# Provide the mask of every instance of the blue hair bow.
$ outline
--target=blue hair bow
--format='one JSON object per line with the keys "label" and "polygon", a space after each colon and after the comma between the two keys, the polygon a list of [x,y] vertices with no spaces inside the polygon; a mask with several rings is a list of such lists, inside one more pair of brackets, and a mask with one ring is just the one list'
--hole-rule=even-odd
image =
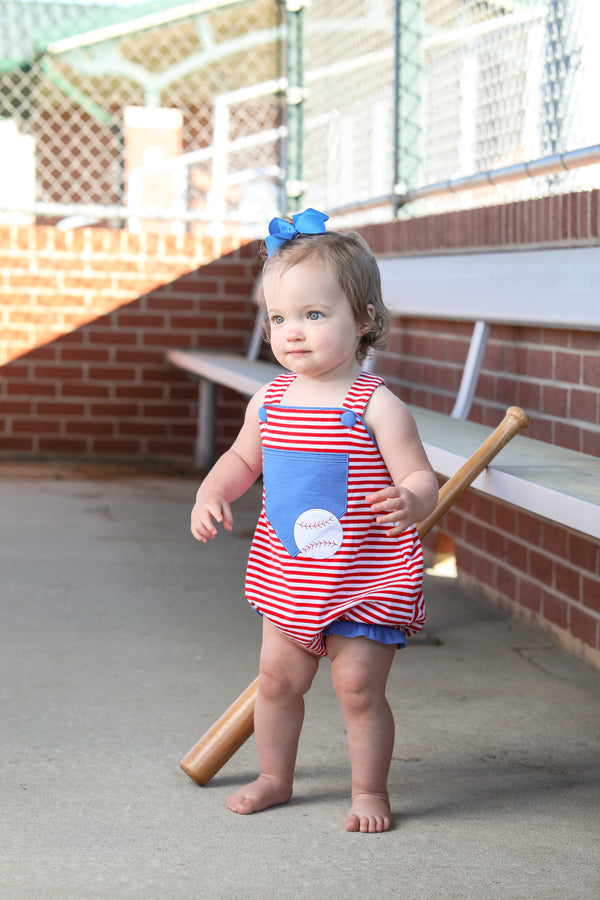
{"label": "blue hair bow", "polygon": [[269,225],[269,234],[265,241],[269,258],[285,243],[303,234],[321,234],[326,232],[325,223],[330,217],[312,208],[292,216],[293,224],[281,218],[273,218]]}

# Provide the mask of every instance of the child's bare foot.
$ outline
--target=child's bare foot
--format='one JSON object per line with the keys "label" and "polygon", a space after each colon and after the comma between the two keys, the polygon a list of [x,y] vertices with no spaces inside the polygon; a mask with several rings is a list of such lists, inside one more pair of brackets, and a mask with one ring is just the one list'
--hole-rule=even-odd
{"label": "child's bare foot", "polygon": [[228,809],[239,814],[247,815],[270,807],[287,803],[292,795],[292,790],[287,784],[283,784],[278,780],[266,775],[261,775],[255,781],[241,788],[229,797],[227,801]]}
{"label": "child's bare foot", "polygon": [[391,811],[387,792],[381,793],[355,792],[353,794],[351,810],[345,822],[346,831],[368,833],[379,833],[389,830],[391,823]]}

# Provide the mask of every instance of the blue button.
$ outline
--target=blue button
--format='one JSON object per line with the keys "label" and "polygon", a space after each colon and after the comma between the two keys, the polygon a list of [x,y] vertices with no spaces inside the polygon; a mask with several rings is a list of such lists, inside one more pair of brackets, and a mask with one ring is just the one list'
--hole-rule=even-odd
{"label": "blue button", "polygon": [[358,416],[352,411],[348,410],[341,415],[341,421],[343,425],[350,429],[354,427],[358,420]]}
{"label": "blue button", "polygon": [[266,423],[267,421],[267,410],[265,406],[262,406],[259,410],[258,415],[261,422]]}

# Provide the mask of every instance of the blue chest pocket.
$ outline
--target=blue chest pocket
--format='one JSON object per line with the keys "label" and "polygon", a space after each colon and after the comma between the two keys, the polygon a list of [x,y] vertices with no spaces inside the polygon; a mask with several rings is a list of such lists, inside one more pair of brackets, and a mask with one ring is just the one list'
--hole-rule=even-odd
{"label": "blue chest pocket", "polygon": [[[337,551],[313,553],[298,544],[299,526],[302,530],[303,514],[310,512],[327,512],[337,521],[343,517],[347,511],[349,455],[345,453],[332,453],[293,451],[263,448],[263,475],[265,490],[265,509],[267,517],[282,544],[292,557],[302,554],[322,559]],[[315,521],[308,527],[317,528]],[[339,523],[335,526],[341,534]]]}

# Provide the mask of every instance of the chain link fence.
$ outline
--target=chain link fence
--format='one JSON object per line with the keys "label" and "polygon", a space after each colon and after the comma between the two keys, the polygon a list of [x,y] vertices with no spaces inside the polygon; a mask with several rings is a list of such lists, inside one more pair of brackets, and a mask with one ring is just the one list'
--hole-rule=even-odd
{"label": "chain link fence", "polygon": [[395,107],[394,93],[395,51],[395,1],[391,0],[337,0],[337,2],[313,3],[305,9],[305,47],[304,180],[306,205],[329,210],[368,201],[390,194],[394,183]]}
{"label": "chain link fence", "polygon": [[[429,0],[424,6],[422,99],[423,125],[421,164],[417,182],[422,185],[439,184],[440,191],[423,192],[424,200],[418,205],[421,212],[504,202],[600,186],[600,164],[588,169],[589,162],[600,163],[600,119],[594,111],[594,94],[600,71],[595,43],[600,25],[600,5],[594,0],[511,0],[488,0],[484,2],[454,2],[450,0]],[[452,180],[454,191],[443,191],[443,180]],[[473,173],[490,173],[486,178],[467,178]],[[592,151],[584,156],[576,151],[589,147]],[[522,163],[547,160],[526,168]]]}
{"label": "chain link fence", "polygon": [[600,4],[595,0],[281,0],[245,0],[180,2],[121,0],[0,0],[0,220],[55,223],[62,227],[98,221],[132,229],[161,228],[177,233],[237,222],[249,233],[261,233],[269,216],[308,205],[334,211],[348,224],[496,203],[600,186],[600,123],[594,94],[600,79],[600,57],[595,46],[600,27]]}
{"label": "chain link fence", "polygon": [[0,203],[50,220],[91,221],[98,217],[137,229],[148,224],[178,232],[195,222],[226,219],[260,220],[279,207],[284,109],[281,76],[284,23],[281,4],[274,0],[181,3],[165,2],[30,2],[26,0],[1,0],[0,13],[0,160],[19,175],[0,189]]}

